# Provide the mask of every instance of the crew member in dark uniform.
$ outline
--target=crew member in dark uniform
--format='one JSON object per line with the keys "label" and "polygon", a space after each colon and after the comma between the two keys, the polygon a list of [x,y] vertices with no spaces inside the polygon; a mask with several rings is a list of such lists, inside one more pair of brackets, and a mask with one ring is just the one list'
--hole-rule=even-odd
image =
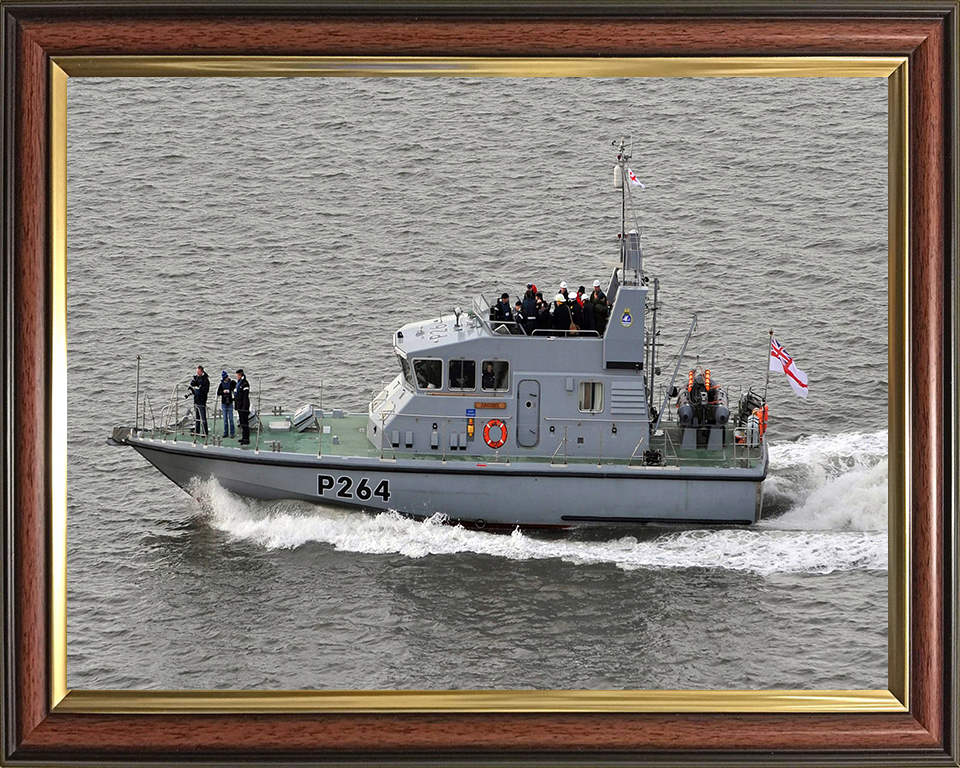
{"label": "crew member in dark uniform", "polygon": [[234,413],[234,394],[236,383],[230,379],[227,371],[222,371],[221,376],[221,382],[218,387],[217,394],[221,399],[221,403],[224,421],[223,428],[223,438],[231,438],[235,436]]}
{"label": "crew member in dark uniform", "polygon": [[[573,320],[571,311],[565,297],[562,293],[558,293],[555,299],[556,305],[553,312],[552,326],[554,330],[568,332],[570,331]],[[567,335],[566,333],[561,335]]]}
{"label": "crew member in dark uniform", "polygon": [[492,362],[487,362],[482,374],[482,388],[485,390],[492,390],[496,389],[496,374],[495,374]]}
{"label": "crew member in dark uniform", "polygon": [[583,314],[581,301],[579,293],[578,293],[568,297],[567,303],[572,315],[572,322],[580,328],[584,328]]}
{"label": "crew member in dark uniform", "polygon": [[491,312],[491,317],[492,321],[512,321],[513,318],[509,303],[509,293],[502,293],[500,300],[494,307]]}
{"label": "crew member in dark uniform", "polygon": [[607,324],[609,313],[609,303],[604,293],[601,289],[599,280],[595,280],[593,286],[593,292],[590,297],[589,301],[593,305],[596,328],[600,335],[603,335]]}
{"label": "crew member in dark uniform", "polygon": [[234,404],[237,411],[241,432],[240,445],[247,445],[250,443],[249,434],[249,421],[250,405],[249,384],[242,369],[237,369],[236,374],[236,383],[234,393]]}
{"label": "crew member in dark uniform", "polygon": [[195,421],[195,425],[194,434],[205,436],[208,434],[208,424],[206,414],[206,408],[207,398],[210,386],[209,377],[205,372],[202,366],[198,366],[196,375],[193,377],[189,386],[190,393],[185,397],[193,397]]}
{"label": "crew member in dark uniform", "polygon": [[581,329],[592,331],[596,331],[596,322],[595,318],[594,305],[590,295],[586,293],[585,286],[580,286],[578,293],[578,297],[582,310],[582,318]]}
{"label": "crew member in dark uniform", "polygon": [[542,292],[536,294],[537,310],[536,329],[549,329],[551,326],[551,321],[550,304],[544,300]]}
{"label": "crew member in dark uniform", "polygon": [[527,335],[531,335],[537,326],[538,310],[536,295],[531,288],[526,291],[521,307],[523,319],[522,322],[524,330]]}

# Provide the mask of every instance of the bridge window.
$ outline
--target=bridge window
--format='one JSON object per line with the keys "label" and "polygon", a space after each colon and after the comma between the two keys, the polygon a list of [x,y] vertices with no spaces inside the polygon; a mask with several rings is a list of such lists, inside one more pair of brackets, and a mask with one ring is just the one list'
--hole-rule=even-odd
{"label": "bridge window", "polygon": [[482,389],[485,391],[506,391],[509,387],[509,363],[505,361],[488,360],[482,362]]}
{"label": "bridge window", "polygon": [[476,386],[476,362],[473,360],[451,360],[449,363],[449,389],[454,390],[475,390]]}
{"label": "bridge window", "polygon": [[429,359],[421,359],[413,361],[413,366],[417,384],[422,389],[438,389],[442,388],[442,381],[443,365],[441,360]]}
{"label": "bridge window", "polygon": [[595,413],[603,411],[603,384],[600,382],[581,381],[579,385],[579,412]]}
{"label": "bridge window", "polygon": [[415,381],[412,369],[409,362],[405,357],[398,355],[398,359],[403,373],[404,378],[411,387],[415,387]]}

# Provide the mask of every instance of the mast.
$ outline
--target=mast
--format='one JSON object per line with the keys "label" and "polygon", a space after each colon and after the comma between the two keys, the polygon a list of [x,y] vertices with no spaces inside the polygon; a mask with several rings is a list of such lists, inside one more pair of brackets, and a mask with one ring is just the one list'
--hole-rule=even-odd
{"label": "mast", "polygon": [[656,371],[657,319],[659,279],[654,277],[654,296],[652,314],[652,332],[650,342],[650,352],[649,356],[650,362],[648,367],[649,391],[649,406],[651,413],[654,405],[654,378]]}
{"label": "mast", "polygon": [[618,141],[614,141],[613,145],[617,147],[617,168],[620,172],[615,174],[615,185],[618,185],[621,190],[621,224],[620,237],[621,255],[620,260],[622,265],[625,261],[626,247],[626,186],[629,180],[626,178],[627,166],[627,162],[631,156],[626,150],[626,140],[624,136]]}

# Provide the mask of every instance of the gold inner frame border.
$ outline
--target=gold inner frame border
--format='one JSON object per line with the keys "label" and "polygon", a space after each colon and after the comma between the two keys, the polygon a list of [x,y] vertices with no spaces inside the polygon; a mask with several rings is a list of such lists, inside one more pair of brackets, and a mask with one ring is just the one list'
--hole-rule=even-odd
{"label": "gold inner frame border", "polygon": [[[50,533],[50,707],[57,713],[165,714],[188,713],[466,713],[489,712],[522,713],[852,713],[908,712],[910,634],[909,629],[910,527],[909,502],[910,409],[909,364],[909,82],[907,57],[812,56],[808,57],[526,58],[157,56],[55,56],[50,59],[49,188],[50,273],[52,290],[50,419],[52,503]],[[163,691],[69,690],[67,686],[67,527],[67,334],[66,317],[67,239],[67,81],[69,77],[291,77],[295,76],[352,77],[885,77],[888,82],[888,372],[888,690],[807,690],[483,691]]]}

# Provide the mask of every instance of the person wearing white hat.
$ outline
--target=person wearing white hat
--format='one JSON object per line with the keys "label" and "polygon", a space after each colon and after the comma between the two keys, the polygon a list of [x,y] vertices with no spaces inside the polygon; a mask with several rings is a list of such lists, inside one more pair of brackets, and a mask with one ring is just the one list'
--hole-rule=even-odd
{"label": "person wearing white hat", "polygon": [[605,330],[609,316],[609,309],[610,305],[603,291],[601,290],[599,280],[595,280],[594,283],[593,291],[589,298],[589,302],[593,308],[594,321],[598,332],[602,337]]}
{"label": "person wearing white hat", "polygon": [[557,331],[568,332],[573,329],[573,320],[569,305],[566,297],[562,292],[557,294],[554,300],[556,304],[553,311],[552,327]]}
{"label": "person wearing white hat", "polygon": [[581,286],[575,293],[568,295],[568,301],[571,312],[573,323],[580,329],[585,328],[582,303],[583,299],[581,296],[585,290],[585,286]]}
{"label": "person wearing white hat", "polygon": [[568,292],[568,287],[566,281],[561,281],[559,293],[561,293],[564,297],[565,301],[569,299]]}

